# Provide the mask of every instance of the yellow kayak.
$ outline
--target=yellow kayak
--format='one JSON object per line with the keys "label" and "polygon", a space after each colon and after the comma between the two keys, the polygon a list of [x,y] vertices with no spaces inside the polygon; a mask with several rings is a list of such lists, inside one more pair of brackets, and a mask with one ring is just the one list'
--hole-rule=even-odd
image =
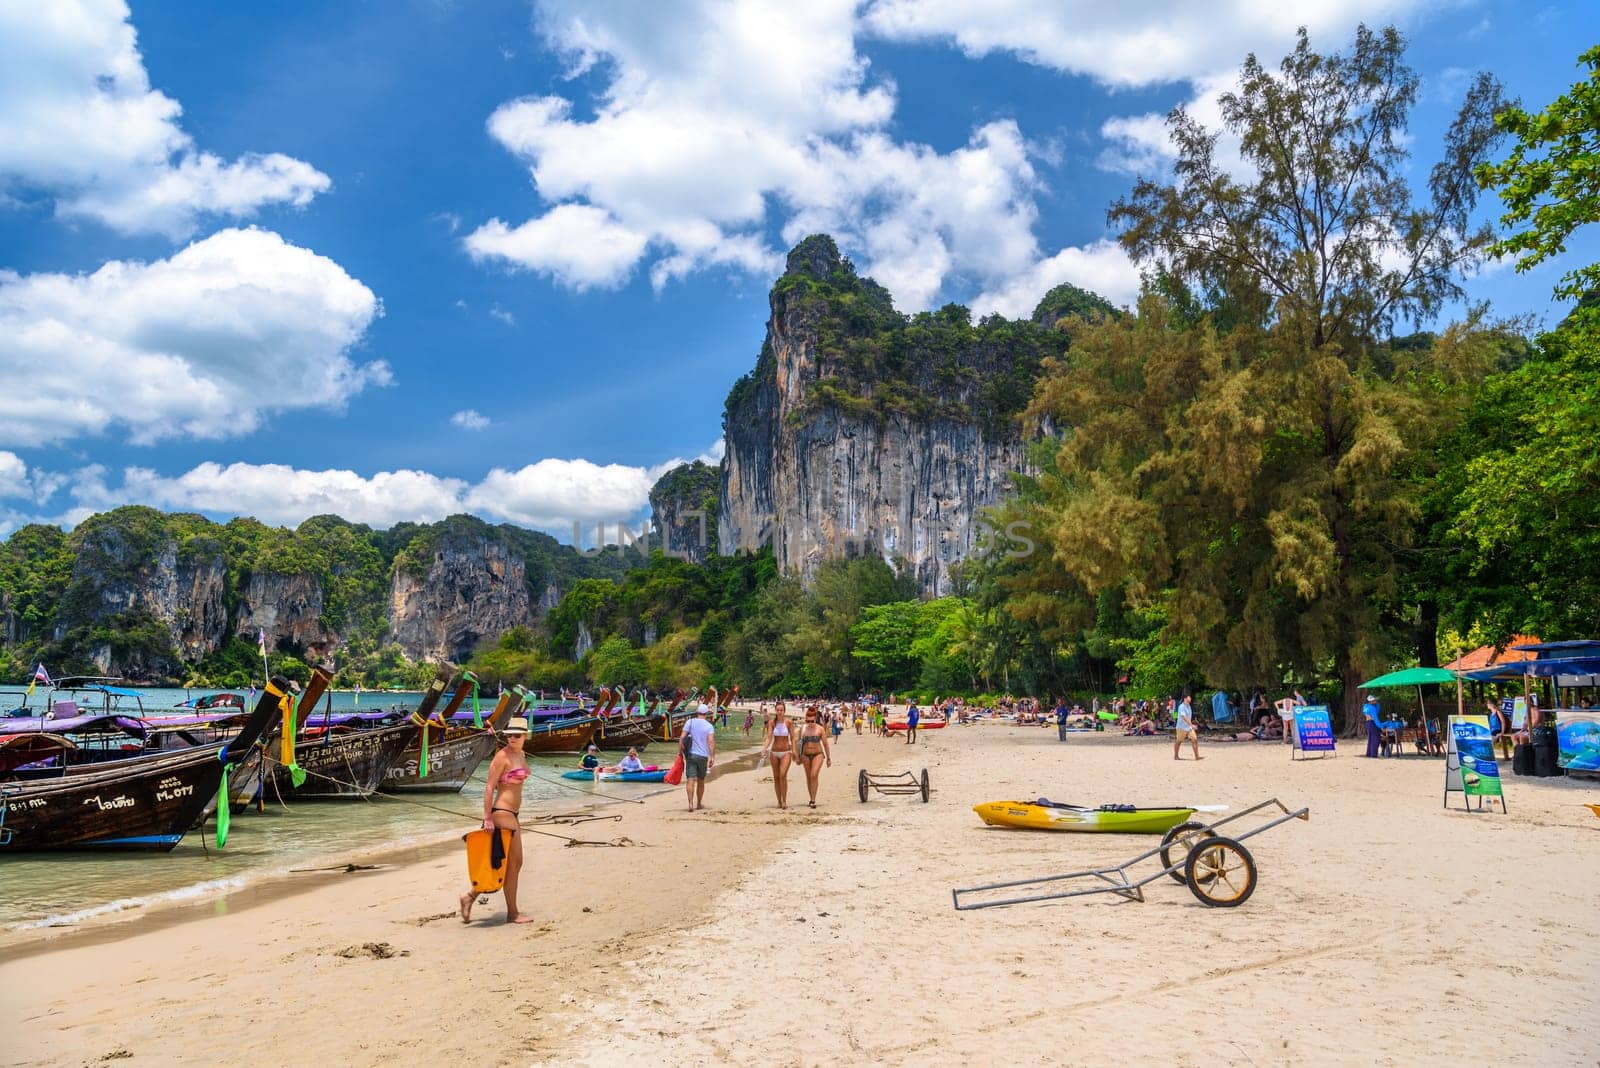
{"label": "yellow kayak", "polygon": [[1092,808],[1040,801],[993,801],[974,806],[974,810],[986,824],[1011,828],[1058,831],[1117,833],[1147,833],[1160,834],[1189,819],[1197,809],[1190,807],[1143,808],[1127,805],[1108,805]]}

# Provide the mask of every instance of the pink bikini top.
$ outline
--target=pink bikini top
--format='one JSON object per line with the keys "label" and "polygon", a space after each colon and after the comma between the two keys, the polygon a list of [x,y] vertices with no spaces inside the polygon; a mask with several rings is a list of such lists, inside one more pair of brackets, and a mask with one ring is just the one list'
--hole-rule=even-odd
{"label": "pink bikini top", "polygon": [[526,780],[529,775],[529,771],[526,767],[509,769],[501,777],[501,782],[509,784],[518,784]]}

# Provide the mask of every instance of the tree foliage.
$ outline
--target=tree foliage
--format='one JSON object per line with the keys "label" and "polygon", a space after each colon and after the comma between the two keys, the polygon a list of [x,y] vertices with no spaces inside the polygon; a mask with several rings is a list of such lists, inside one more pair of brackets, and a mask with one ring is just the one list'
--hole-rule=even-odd
{"label": "tree foliage", "polygon": [[[1506,210],[1500,221],[1512,230],[1489,249],[1496,257],[1516,256],[1516,270],[1522,273],[1565,251],[1566,241],[1578,227],[1600,220],[1600,48],[1599,44],[1580,55],[1580,62],[1590,73],[1542,111],[1530,114],[1517,106],[1505,107],[1496,118],[1499,128],[1517,139],[1510,156],[1499,164],[1480,163],[1474,173],[1483,187],[1498,190]],[[1554,290],[1558,297],[1576,298],[1600,288],[1600,265],[1591,264],[1566,272]]]}

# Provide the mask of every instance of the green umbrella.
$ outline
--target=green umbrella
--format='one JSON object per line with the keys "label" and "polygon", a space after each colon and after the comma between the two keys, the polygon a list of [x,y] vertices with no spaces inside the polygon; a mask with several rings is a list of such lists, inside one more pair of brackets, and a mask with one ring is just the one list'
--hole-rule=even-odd
{"label": "green umbrella", "polygon": [[1461,706],[1462,700],[1460,679],[1451,671],[1434,667],[1413,667],[1379,676],[1362,684],[1360,689],[1367,689],[1416,686],[1419,706],[1420,723],[1424,733],[1428,735],[1427,717],[1421,687],[1426,684],[1456,682],[1458,694],[1458,710]]}
{"label": "green umbrella", "polygon": [[1385,674],[1361,684],[1360,689],[1412,686],[1436,683],[1449,683],[1457,681],[1455,674],[1446,669],[1430,667],[1413,667]]}

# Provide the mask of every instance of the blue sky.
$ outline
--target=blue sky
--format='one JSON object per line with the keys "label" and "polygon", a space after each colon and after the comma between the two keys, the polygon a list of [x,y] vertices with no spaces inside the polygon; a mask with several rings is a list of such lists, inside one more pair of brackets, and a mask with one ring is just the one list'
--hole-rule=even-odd
{"label": "blue sky", "polygon": [[[639,515],[649,484],[667,462],[716,453],[726,389],[753,364],[763,335],[767,288],[792,240],[825,229],[909,311],[952,301],[1023,315],[1049,285],[1069,280],[1125,302],[1137,279],[1105,228],[1105,206],[1163,163],[1158,116],[1182,102],[1203,116],[1248,49],[1275,61],[1305,21],[1318,48],[1345,47],[1357,22],[1400,25],[1424,85],[1412,125],[1421,176],[1473,70],[1490,69],[1529,105],[1541,106],[1577,78],[1576,57],[1600,32],[1593,4],[1332,0],[1286,14],[1267,1],[1110,5],[1062,0],[823,0],[805,5],[696,0],[670,4],[417,0],[360,3],[186,4],[83,0],[37,5],[0,1],[0,365],[11,387],[0,399],[0,530],[133,502],[289,523],[326,510],[378,525],[463,511],[552,530]],[[1470,289],[1502,313],[1557,318],[1549,296],[1560,262],[1528,275],[1490,269]],[[1592,262],[1600,242],[1588,234],[1571,244],[1568,262]]]}

